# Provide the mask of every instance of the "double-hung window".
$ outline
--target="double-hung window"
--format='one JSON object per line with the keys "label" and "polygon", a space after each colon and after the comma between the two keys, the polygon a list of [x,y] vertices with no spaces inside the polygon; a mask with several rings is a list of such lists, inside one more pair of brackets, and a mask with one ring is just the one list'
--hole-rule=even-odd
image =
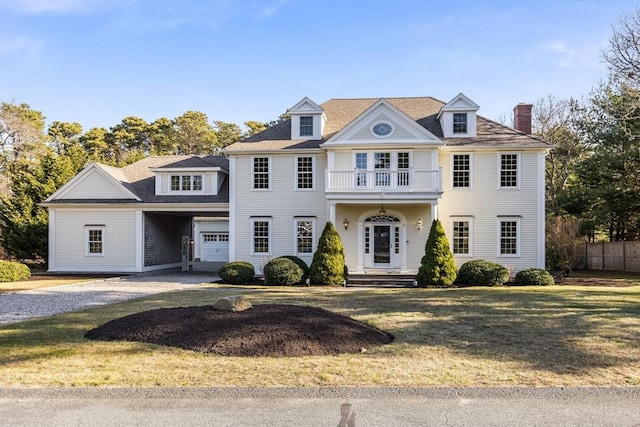
{"label": "double-hung window", "polygon": [[452,251],[454,255],[471,255],[471,222],[467,219],[457,219],[452,222],[453,237],[452,240]]}
{"label": "double-hung window", "polygon": [[270,253],[270,218],[261,218],[259,219],[254,219],[252,222],[252,237],[253,247],[252,254],[263,254],[265,255]]}
{"label": "double-hung window", "polygon": [[296,185],[298,190],[312,190],[314,187],[313,171],[314,163],[314,158],[311,156],[300,156],[296,158]]}
{"label": "double-hung window", "polygon": [[296,255],[310,255],[313,253],[314,231],[314,220],[309,218],[295,219],[295,225]]}
{"label": "double-hung window", "polygon": [[96,227],[91,226],[86,228],[86,256],[104,256],[104,226]]}
{"label": "double-hung window", "polygon": [[500,188],[518,188],[519,184],[519,158],[518,154],[512,153],[514,154],[500,154],[500,178]]}
{"label": "double-hung window", "polygon": [[499,255],[504,256],[519,256],[519,248],[520,240],[519,236],[520,232],[520,222],[519,218],[503,218],[499,220]]}
{"label": "double-hung window", "polygon": [[467,114],[465,113],[454,113],[453,116],[453,132],[454,134],[459,133],[467,133]]}
{"label": "double-hung window", "polygon": [[304,116],[300,117],[300,136],[313,136],[313,117],[309,116]]}
{"label": "double-hung window", "polygon": [[453,154],[452,175],[452,184],[453,188],[471,188],[471,154]]}
{"label": "double-hung window", "polygon": [[252,171],[253,179],[253,190],[268,190],[270,187],[270,161],[269,157],[253,157],[253,167]]}

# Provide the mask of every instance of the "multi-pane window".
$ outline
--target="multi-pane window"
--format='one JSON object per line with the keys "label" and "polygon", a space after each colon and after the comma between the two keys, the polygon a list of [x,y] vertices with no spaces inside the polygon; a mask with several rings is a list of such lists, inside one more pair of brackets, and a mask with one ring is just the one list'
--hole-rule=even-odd
{"label": "multi-pane window", "polygon": [[300,117],[300,136],[313,136],[313,117],[307,116],[302,116],[304,117]]}
{"label": "multi-pane window", "polygon": [[500,187],[507,188],[514,188],[518,186],[518,154],[500,154]]}
{"label": "multi-pane window", "polygon": [[467,114],[465,113],[454,113],[453,116],[453,133],[467,133]]}
{"label": "multi-pane window", "polygon": [[254,157],[253,160],[253,189],[269,189],[269,157]]}
{"label": "multi-pane window", "polygon": [[518,222],[514,220],[504,220],[500,222],[500,255],[517,255],[518,251]]}
{"label": "multi-pane window", "polygon": [[296,220],[296,250],[298,254],[313,254],[313,220]]}
{"label": "multi-pane window", "polygon": [[104,255],[104,250],[103,229],[99,228],[100,229],[87,229],[87,255]]}
{"label": "multi-pane window", "polygon": [[397,168],[398,172],[397,179],[397,185],[400,187],[405,187],[409,185],[409,179],[410,157],[408,152],[397,152]]}
{"label": "multi-pane window", "polygon": [[265,220],[254,220],[253,223],[253,254],[269,254],[269,221]]}
{"label": "multi-pane window", "polygon": [[368,165],[367,166],[368,161],[368,157],[367,153],[361,153],[355,153],[355,168],[357,169],[356,176],[356,183],[358,187],[367,187],[367,173],[366,173]]}
{"label": "multi-pane window", "polygon": [[390,186],[390,174],[389,172],[391,164],[391,153],[387,152],[382,152],[380,153],[374,153],[374,167],[376,171],[375,176],[375,184],[377,187],[384,186],[382,187]]}
{"label": "multi-pane window", "polygon": [[309,156],[301,157],[303,156],[297,158],[296,172],[297,174],[297,189],[313,189],[313,157]]}
{"label": "multi-pane window", "polygon": [[171,191],[202,191],[203,187],[203,175],[171,175],[170,180],[170,187]]}
{"label": "multi-pane window", "polygon": [[454,254],[470,254],[470,228],[469,221],[453,221],[453,231],[452,248]]}
{"label": "multi-pane window", "polygon": [[470,188],[470,174],[471,170],[470,165],[470,154],[458,154],[453,156],[453,175],[452,180],[454,188]]}

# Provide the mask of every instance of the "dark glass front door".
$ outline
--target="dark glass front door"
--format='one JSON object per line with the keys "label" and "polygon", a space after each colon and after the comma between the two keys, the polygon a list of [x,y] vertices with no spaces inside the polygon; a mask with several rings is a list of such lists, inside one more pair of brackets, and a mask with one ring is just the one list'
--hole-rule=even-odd
{"label": "dark glass front door", "polygon": [[391,232],[390,234],[391,227],[388,225],[376,225],[373,227],[374,231],[373,235],[374,247],[374,264],[390,264],[390,254]]}

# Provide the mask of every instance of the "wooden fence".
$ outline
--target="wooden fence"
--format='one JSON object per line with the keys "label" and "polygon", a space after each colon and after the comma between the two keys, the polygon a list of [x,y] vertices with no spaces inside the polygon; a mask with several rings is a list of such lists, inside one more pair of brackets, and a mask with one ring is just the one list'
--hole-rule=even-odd
{"label": "wooden fence", "polygon": [[584,256],[580,263],[584,265],[588,269],[636,272],[640,272],[640,241],[616,241],[612,242],[585,243]]}

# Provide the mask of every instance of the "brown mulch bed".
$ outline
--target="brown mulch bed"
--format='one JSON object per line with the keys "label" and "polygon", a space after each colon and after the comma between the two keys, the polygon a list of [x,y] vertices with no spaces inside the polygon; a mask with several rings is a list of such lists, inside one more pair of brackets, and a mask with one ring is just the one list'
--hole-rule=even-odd
{"label": "brown mulch bed", "polygon": [[287,357],[321,355],[334,355],[344,353],[359,353],[393,341],[393,336],[369,325],[324,309],[304,306],[265,304],[240,312],[220,311],[210,306],[197,306],[151,310],[116,319],[85,333],[87,339],[110,341],[135,341],[175,347],[206,353],[228,356],[252,356]]}

